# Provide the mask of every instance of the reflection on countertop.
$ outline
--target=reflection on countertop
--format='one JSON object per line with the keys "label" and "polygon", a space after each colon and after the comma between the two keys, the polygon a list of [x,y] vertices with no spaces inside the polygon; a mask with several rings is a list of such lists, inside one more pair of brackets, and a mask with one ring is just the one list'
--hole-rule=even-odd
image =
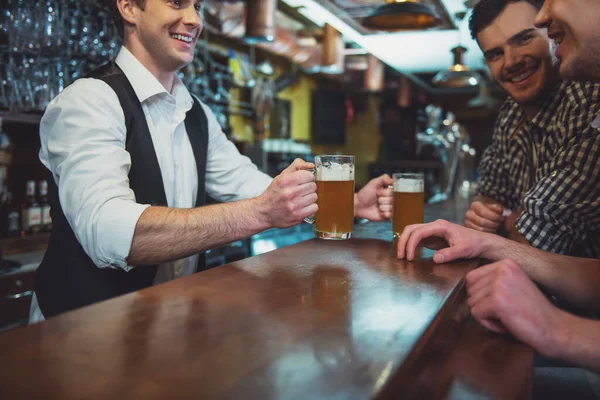
{"label": "reflection on countertop", "polygon": [[[262,254],[290,245],[314,238],[313,225],[303,223],[286,229],[272,228],[254,235],[247,239],[238,241],[207,251],[207,266],[211,268],[227,263]],[[454,200],[425,206],[425,222],[430,222],[440,218],[459,223],[463,220],[464,214],[467,210],[470,203],[469,199],[459,196],[455,196]],[[353,237],[377,237],[384,240],[392,240],[391,222],[370,222],[356,219]],[[43,257],[45,251],[35,251],[6,257],[7,259],[18,261],[23,265],[19,268],[12,269],[3,273],[0,270],[0,276],[24,273],[36,269]]]}

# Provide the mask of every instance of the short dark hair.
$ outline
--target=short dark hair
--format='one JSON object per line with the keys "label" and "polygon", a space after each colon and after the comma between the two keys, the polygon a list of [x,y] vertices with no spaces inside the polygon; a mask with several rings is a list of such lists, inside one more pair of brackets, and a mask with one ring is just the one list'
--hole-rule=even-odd
{"label": "short dark hair", "polygon": [[[120,37],[123,38],[124,32],[124,26],[125,22],[123,19],[117,6],[117,0],[105,0],[110,10],[112,15],[113,21],[116,27]],[[145,7],[147,0],[132,0],[135,4],[143,10]]]}
{"label": "short dark hair", "polygon": [[543,0],[480,0],[474,7],[471,15],[469,19],[469,28],[471,36],[474,40],[477,40],[477,36],[481,31],[491,24],[509,3],[525,2],[530,4],[538,10],[540,10],[543,4]]}

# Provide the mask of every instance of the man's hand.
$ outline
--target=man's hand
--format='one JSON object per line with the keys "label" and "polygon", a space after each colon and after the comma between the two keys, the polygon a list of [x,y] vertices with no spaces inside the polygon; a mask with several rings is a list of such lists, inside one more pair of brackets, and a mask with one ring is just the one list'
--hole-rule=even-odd
{"label": "man's hand", "polygon": [[387,187],[394,184],[392,179],[389,175],[385,174],[368,182],[354,197],[355,216],[359,218],[365,218],[371,221],[382,221],[391,218],[392,214],[393,200],[393,189]]}
{"label": "man's hand", "polygon": [[503,212],[503,206],[494,200],[483,196],[478,196],[471,204],[469,209],[465,215],[465,227],[479,231],[491,233],[496,233],[504,221]]}
{"label": "man's hand", "polygon": [[434,262],[439,263],[449,262],[461,258],[472,258],[480,256],[485,252],[487,248],[494,239],[491,235],[475,231],[449,222],[444,220],[438,220],[432,223],[409,225],[403,231],[398,241],[397,257],[401,259],[405,258],[410,261],[414,259],[417,246],[421,244],[430,249],[438,250],[433,257]]}
{"label": "man's hand", "polygon": [[500,333],[507,331],[523,342],[531,346],[545,356],[552,357],[559,332],[565,325],[563,320],[566,314],[552,305],[514,261],[505,259],[469,272],[466,277],[466,285],[468,297],[467,303],[474,318],[489,330]]}
{"label": "man's hand", "polygon": [[259,204],[259,210],[261,217],[270,226],[280,228],[284,228],[292,226],[302,222],[304,218],[314,215],[318,209],[316,202],[317,198],[314,176],[308,169],[314,168],[314,164],[306,162],[300,159],[296,159],[292,164],[276,177],[264,193],[257,197]]}

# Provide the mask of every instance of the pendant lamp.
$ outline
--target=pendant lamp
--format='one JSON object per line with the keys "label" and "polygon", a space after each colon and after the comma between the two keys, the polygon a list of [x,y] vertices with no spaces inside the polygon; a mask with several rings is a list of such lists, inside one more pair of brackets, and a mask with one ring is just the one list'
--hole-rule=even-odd
{"label": "pendant lamp", "polygon": [[447,69],[436,74],[432,80],[432,83],[436,86],[446,88],[461,88],[477,86],[480,81],[480,77],[478,73],[470,70],[467,66],[463,64],[463,56],[467,49],[462,46],[456,46],[451,51],[454,55],[454,62],[452,66]]}
{"label": "pendant lamp", "polygon": [[362,20],[362,25],[369,29],[385,31],[410,30],[426,29],[438,26],[442,21],[431,5],[421,3],[417,0],[386,0],[386,4],[377,7],[372,13]]}

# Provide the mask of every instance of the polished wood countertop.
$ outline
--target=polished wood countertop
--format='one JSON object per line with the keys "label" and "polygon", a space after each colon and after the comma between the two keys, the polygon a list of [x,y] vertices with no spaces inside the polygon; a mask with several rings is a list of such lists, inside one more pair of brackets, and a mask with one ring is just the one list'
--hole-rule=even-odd
{"label": "polished wood countertop", "polygon": [[477,265],[477,260],[435,265],[428,258],[410,262],[396,259],[389,223],[369,223],[355,226],[356,238],[346,241],[310,240],[57,316],[43,323],[0,334],[0,398],[89,399],[248,399],[493,398],[502,399],[531,398],[532,349],[507,337],[488,333],[469,318],[464,302],[464,274]]}

